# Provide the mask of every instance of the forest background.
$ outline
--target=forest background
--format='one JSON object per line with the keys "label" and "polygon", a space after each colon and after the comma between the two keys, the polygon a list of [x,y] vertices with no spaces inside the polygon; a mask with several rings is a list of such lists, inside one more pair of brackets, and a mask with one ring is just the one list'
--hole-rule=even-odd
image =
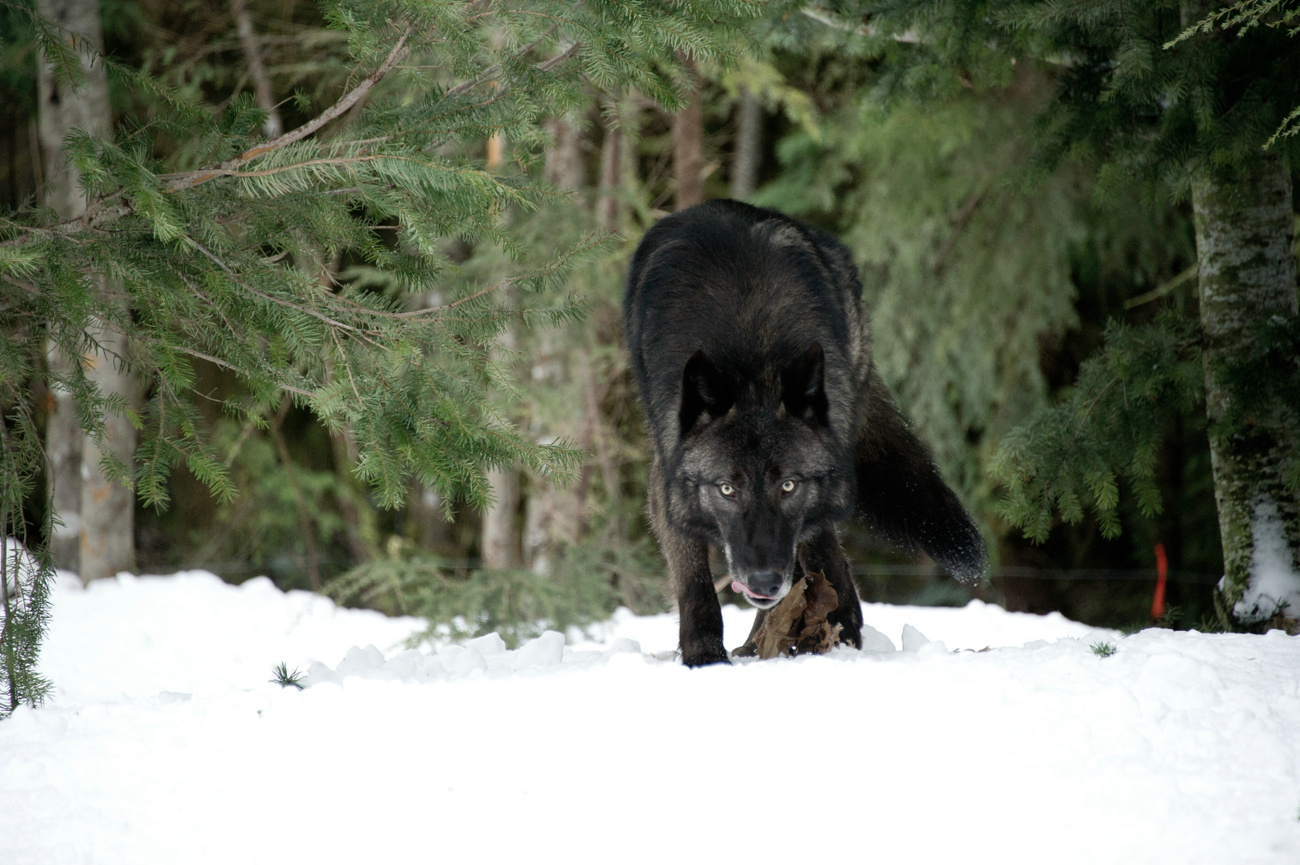
{"label": "forest background", "polygon": [[[103,46],[65,21],[84,1],[0,2],[0,275],[6,356],[6,526],[87,577],[81,495],[58,507],[65,529],[48,521],[59,470],[87,478],[79,429],[119,421],[139,434],[138,450],[99,460],[108,487],[132,481],[126,549],[106,572],[206,567],[235,582],[255,576],[475,632],[588,622],[623,603],[641,612],[667,608],[661,562],[643,516],[646,444],[621,341],[622,272],[640,234],[664,214],[707,198],[732,197],[783,210],[839,235],[858,257],[874,322],[876,360],[889,386],[992,542],[991,582],[969,589],[846,524],[845,537],[864,599],[958,605],[971,596],[1111,627],[1149,624],[1158,557],[1168,561],[1167,626],[1231,627],[1213,589],[1225,572],[1201,369],[1193,190],[1198,140],[1165,140],[1183,90],[1162,59],[1194,57],[1197,44],[1168,44],[1215,8],[1105,3],[1086,13],[1054,4],[660,3],[319,3],[302,0],[99,2]],[[1266,40],[1282,73],[1296,56],[1293,8],[1265,2],[1195,38]],[[1287,179],[1287,229],[1294,230],[1287,154],[1300,100],[1261,71],[1272,100],[1252,117],[1246,164],[1268,139]],[[99,129],[46,131],[52,95],[86,94],[110,113]],[[1072,98],[1092,87],[1094,126],[1132,125],[1167,152],[1140,158],[1087,129]],[[109,357],[120,382],[92,390],[58,353]],[[1294,320],[1284,321],[1278,339],[1282,383],[1295,379]],[[70,161],[80,212],[61,206],[52,165]],[[104,327],[67,326],[33,298],[77,307]],[[209,304],[207,313],[170,305],[173,289]],[[72,445],[56,448],[57,417],[73,418]],[[1124,75],[1156,94],[1128,103]],[[114,348],[113,325],[148,337]],[[104,288],[87,302],[87,272]],[[1221,164],[1242,163],[1219,142]]]}

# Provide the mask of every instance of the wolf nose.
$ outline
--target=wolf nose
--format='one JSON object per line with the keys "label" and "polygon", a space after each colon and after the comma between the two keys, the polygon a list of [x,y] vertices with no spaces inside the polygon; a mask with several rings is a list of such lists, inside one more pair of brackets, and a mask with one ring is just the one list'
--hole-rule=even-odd
{"label": "wolf nose", "polygon": [[754,593],[768,597],[775,597],[781,587],[783,580],[781,574],[775,571],[761,571],[753,574],[749,580],[749,587]]}

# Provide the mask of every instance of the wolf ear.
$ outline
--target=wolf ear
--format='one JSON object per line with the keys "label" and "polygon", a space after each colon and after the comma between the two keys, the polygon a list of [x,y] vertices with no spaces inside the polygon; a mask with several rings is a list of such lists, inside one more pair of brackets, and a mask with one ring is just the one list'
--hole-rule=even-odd
{"label": "wolf ear", "polygon": [[734,389],[705,355],[703,350],[698,350],[687,362],[683,371],[680,416],[682,436],[690,431],[705,415],[715,418],[725,414],[735,402]]}
{"label": "wolf ear", "polygon": [[791,416],[814,420],[824,426],[828,423],[829,405],[825,390],[824,365],[824,352],[819,342],[814,342],[804,354],[789,364],[782,374],[782,401]]}

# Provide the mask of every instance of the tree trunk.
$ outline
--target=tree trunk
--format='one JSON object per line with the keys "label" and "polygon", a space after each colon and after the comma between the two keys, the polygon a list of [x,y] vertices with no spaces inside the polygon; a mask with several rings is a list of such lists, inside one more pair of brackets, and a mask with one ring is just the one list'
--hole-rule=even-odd
{"label": "tree trunk", "polygon": [[[135,567],[134,529],[134,491],[132,487],[106,476],[99,464],[108,453],[130,470],[133,464],[136,442],[136,432],[127,419],[112,413],[106,413],[102,447],[89,437],[84,438],[82,454],[81,521],[79,573],[83,582],[112,577],[120,571],[132,571]],[[128,406],[138,402],[138,385],[123,364],[128,355],[127,338],[114,325],[100,322],[94,337],[105,353],[85,356],[82,361],[90,380],[104,396],[121,396]]]}
{"label": "tree trunk", "polygon": [[747,88],[742,87],[739,91],[730,192],[732,199],[742,200],[752,195],[756,187],[761,156],[763,111],[759,99]]}
{"label": "tree trunk", "polygon": [[[81,524],[81,464],[83,444],[80,425],[76,413],[76,402],[66,390],[51,382],[49,397],[46,402],[47,414],[46,434],[47,492],[56,519],[49,545],[52,560],[56,567],[79,572]],[[52,341],[47,344],[47,363],[51,374],[69,375],[73,368],[73,363]]]}
{"label": "tree trunk", "polygon": [[[525,503],[522,540],[524,564],[540,576],[550,574],[561,546],[574,540],[570,502],[546,475],[536,475],[531,478],[530,490]],[[550,122],[552,141],[546,152],[545,175],[548,181],[569,192],[579,193],[587,184],[586,154],[580,128],[569,120],[561,118]],[[533,388],[548,390],[556,389],[567,377],[562,351],[557,343],[563,338],[564,332],[549,329],[541,332],[530,375]],[[544,417],[544,408],[535,401],[532,412],[533,420],[532,437],[539,442],[553,441],[555,437]]]}
{"label": "tree trunk", "polygon": [[[494,570],[520,567],[522,548],[520,530],[516,518],[521,498],[519,470],[511,465],[488,470],[487,479],[494,493],[494,501],[482,514],[480,536],[480,553],[483,567]],[[493,363],[499,363],[517,347],[517,333],[510,327],[503,331],[491,351]],[[506,288],[508,301],[513,299],[513,288]]]}
{"label": "tree trunk", "polygon": [[[57,566],[79,570],[84,581],[114,574],[119,569],[134,566],[133,518],[134,499],[130,489],[107,483],[98,468],[100,453],[92,441],[83,440],[72,396],[55,386],[51,395],[46,444],[49,466],[49,493],[54,511],[63,523],[51,539],[51,551]],[[69,163],[63,150],[63,138],[75,127],[105,139],[112,134],[106,75],[103,65],[84,53],[81,60],[85,79],[80,90],[72,90],[56,81],[47,62],[39,63],[39,130],[46,172],[44,202],[63,220],[84,214],[86,205],[76,168]],[[39,0],[37,12],[70,32],[80,34],[97,53],[103,45],[99,7],[97,0]],[[134,388],[122,365],[107,357],[84,358],[90,379],[106,393],[133,394]],[[134,452],[135,432],[123,419],[109,417],[106,446],[129,467]],[[107,350],[125,357],[125,338],[110,327],[98,335]],[[55,373],[71,371],[75,362],[52,344],[49,348],[49,365]]]}
{"label": "tree trunk", "polygon": [[608,110],[601,153],[598,197],[596,201],[596,223],[602,232],[615,232],[620,225],[622,208],[619,194],[623,186],[624,146],[625,134],[618,117],[618,104],[614,102],[607,106]]}
{"label": "tree trunk", "polygon": [[487,477],[495,495],[495,501],[482,515],[480,543],[483,567],[494,570],[519,567],[521,563],[521,549],[520,534],[516,519],[520,498],[519,472],[512,467],[489,470]]}
{"label": "tree trunk", "polygon": [[1299,455],[1300,431],[1286,424],[1287,411],[1279,398],[1236,429],[1216,431],[1216,425],[1244,394],[1223,374],[1228,365],[1257,356],[1259,328],[1273,320],[1295,320],[1297,299],[1291,181],[1287,163],[1271,155],[1229,182],[1205,173],[1194,179],[1193,190],[1207,407],[1211,430],[1211,459],[1226,572],[1220,584],[1222,616],[1232,625],[1254,625],[1279,613],[1279,605],[1290,601],[1289,619],[1300,615],[1300,579],[1296,575],[1300,545],[1300,499],[1286,488],[1283,475]]}
{"label": "tree trunk", "polygon": [[587,183],[586,157],[582,146],[581,131],[577,124],[567,118],[557,118],[547,122],[552,140],[551,145],[546,152],[544,176],[548,182],[563,190],[574,192],[581,190]]}
{"label": "tree trunk", "polygon": [[702,112],[700,86],[693,64],[688,62],[688,67],[691,71],[693,84],[687,96],[687,104],[673,117],[674,172],[676,185],[675,208],[681,210],[703,201]]}

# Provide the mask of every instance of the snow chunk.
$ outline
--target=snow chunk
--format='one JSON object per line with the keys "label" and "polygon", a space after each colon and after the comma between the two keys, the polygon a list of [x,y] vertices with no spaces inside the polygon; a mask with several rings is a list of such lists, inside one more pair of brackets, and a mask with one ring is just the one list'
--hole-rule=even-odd
{"label": "snow chunk", "polygon": [[[892,653],[898,651],[893,642],[884,634],[872,627],[864,624],[862,628],[862,653]],[[910,628],[910,624],[904,628]]]}
{"label": "snow chunk", "polygon": [[[565,636],[559,632],[547,631],[516,650],[509,650],[500,635],[494,632],[461,644],[444,645],[432,657],[417,650],[406,650],[387,659],[377,647],[351,648],[335,669],[318,662],[311,665],[303,684],[308,687],[328,682],[342,683],[344,679],[355,677],[384,680],[427,682],[466,678],[489,673],[511,673],[552,668],[565,661]],[[606,652],[585,652],[587,662],[603,659],[616,654],[641,653],[636,641],[621,639]]]}
{"label": "snow chunk", "polygon": [[547,667],[559,664],[562,659],[565,643],[565,636],[557,631],[548,630],[538,637],[528,642],[514,653],[514,669],[521,670],[536,667]]}
{"label": "snow chunk", "polygon": [[498,655],[507,651],[507,645],[502,637],[496,632],[492,632],[483,636],[468,641],[467,646],[474,648],[484,657]]}
{"label": "snow chunk", "polygon": [[902,632],[902,652],[918,652],[921,648],[930,643],[930,641],[920,630],[909,624],[904,624]]}

